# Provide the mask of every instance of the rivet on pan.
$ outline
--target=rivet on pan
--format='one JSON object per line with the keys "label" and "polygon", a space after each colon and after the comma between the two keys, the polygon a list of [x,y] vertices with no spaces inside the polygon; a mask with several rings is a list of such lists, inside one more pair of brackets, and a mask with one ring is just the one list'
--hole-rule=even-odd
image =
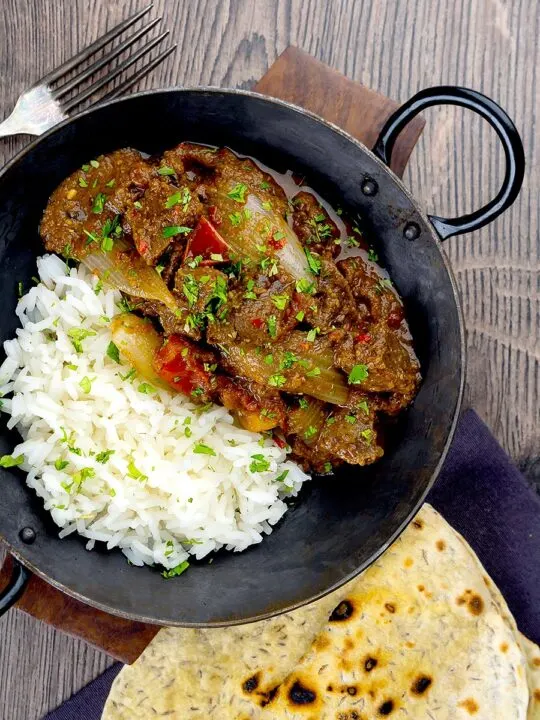
{"label": "rivet on pan", "polygon": [[403,233],[405,238],[410,241],[412,241],[418,238],[420,234],[420,229],[418,225],[414,222],[410,222],[405,225]]}
{"label": "rivet on pan", "polygon": [[24,527],[19,531],[19,536],[22,541],[27,544],[31,544],[35,541],[36,537],[36,533],[33,528],[29,527]]}
{"label": "rivet on pan", "polygon": [[373,179],[367,178],[362,182],[361,189],[362,193],[367,196],[371,196],[375,195],[378,191],[378,185]]}

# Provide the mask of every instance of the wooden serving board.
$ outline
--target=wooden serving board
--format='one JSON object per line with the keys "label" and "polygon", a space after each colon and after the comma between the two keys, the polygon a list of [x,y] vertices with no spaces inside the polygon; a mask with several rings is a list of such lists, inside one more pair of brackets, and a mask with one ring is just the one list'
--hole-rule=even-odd
{"label": "wooden serving board", "polygon": [[[258,92],[297,104],[342,127],[369,147],[373,146],[385,121],[399,107],[396,102],[347,78],[295,47],[288,47],[254,88]],[[81,638],[125,663],[133,663],[159,630],[159,626],[129,621],[95,609],[61,592],[34,575],[25,592],[16,605],[17,608],[67,633]],[[392,170],[401,176],[410,155],[422,131],[424,123],[421,118],[415,118],[405,129],[396,143],[392,160]],[[12,563],[9,557],[0,571],[0,589],[6,585],[10,576]]]}

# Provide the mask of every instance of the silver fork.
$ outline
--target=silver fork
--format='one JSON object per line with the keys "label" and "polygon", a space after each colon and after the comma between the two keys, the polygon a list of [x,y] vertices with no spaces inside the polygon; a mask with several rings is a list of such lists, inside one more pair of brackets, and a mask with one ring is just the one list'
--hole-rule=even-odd
{"label": "silver fork", "polygon": [[[39,135],[66,118],[73,109],[89,98],[162,42],[169,33],[166,31],[154,38],[119,64],[107,75],[94,81],[90,86],[70,97],[66,97],[71,91],[113,60],[150,31],[161,21],[161,17],[152,21],[134,33],[92,64],[82,70],[63,85],[57,86],[57,82],[69,72],[81,64],[149,12],[153,8],[151,4],[109,31],[81,52],[47,74],[19,96],[13,112],[0,125],[0,137],[22,134]],[[126,79],[99,101],[109,100],[122,94],[152,70],[175,50],[176,43],[166,49]]]}

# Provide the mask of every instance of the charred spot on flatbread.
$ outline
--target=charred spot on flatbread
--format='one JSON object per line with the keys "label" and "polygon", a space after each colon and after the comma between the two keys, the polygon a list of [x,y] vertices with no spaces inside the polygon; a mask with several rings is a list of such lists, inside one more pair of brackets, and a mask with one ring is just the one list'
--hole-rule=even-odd
{"label": "charred spot on flatbread", "polygon": [[348,686],[346,690],[349,695],[352,696],[356,696],[356,695],[358,691],[356,686]]}
{"label": "charred spot on flatbread", "polygon": [[277,695],[279,690],[279,686],[277,686],[264,693],[260,693],[260,706],[264,708],[268,705],[274,700]]}
{"label": "charred spot on flatbread", "polygon": [[431,677],[422,674],[417,677],[414,681],[411,687],[411,693],[415,695],[420,696],[424,694],[429,688],[432,684],[433,681]]}
{"label": "charred spot on flatbread", "polygon": [[484,602],[481,596],[477,594],[472,592],[470,589],[466,589],[463,594],[456,599],[456,604],[461,606],[466,604],[468,609],[471,614],[476,616],[480,615],[483,611],[484,607]]}
{"label": "charred spot on flatbread", "polygon": [[390,699],[383,702],[380,706],[378,710],[378,715],[383,717],[388,716],[392,713],[395,708],[393,700]]}
{"label": "charred spot on flatbread", "polygon": [[365,658],[364,663],[364,669],[366,672],[370,672],[377,666],[378,662],[378,661],[375,657],[369,656]]}
{"label": "charred spot on flatbread", "polygon": [[260,678],[260,673],[256,673],[244,681],[242,688],[245,693],[250,694],[254,692],[259,686]]}
{"label": "charred spot on flatbread", "polygon": [[297,679],[289,689],[288,696],[292,704],[297,705],[306,705],[313,704],[317,698],[316,692],[306,687]]}
{"label": "charred spot on flatbread", "polygon": [[343,711],[338,713],[336,720],[362,720],[362,716],[355,710],[349,710],[347,711]]}
{"label": "charred spot on flatbread", "polygon": [[423,529],[424,525],[423,521],[419,519],[415,519],[412,523],[412,526],[419,530]]}
{"label": "charred spot on flatbread", "polygon": [[445,541],[440,539],[441,540],[437,540],[436,545],[437,550],[438,550],[441,552],[445,550],[446,546],[446,545]]}
{"label": "charred spot on flatbread", "polygon": [[330,622],[339,622],[349,620],[353,616],[354,612],[354,606],[350,600],[343,600],[335,609],[332,613],[329,618]]}
{"label": "charred spot on flatbread", "polygon": [[394,614],[396,611],[396,605],[393,603],[386,602],[384,606],[387,611],[392,614]]}

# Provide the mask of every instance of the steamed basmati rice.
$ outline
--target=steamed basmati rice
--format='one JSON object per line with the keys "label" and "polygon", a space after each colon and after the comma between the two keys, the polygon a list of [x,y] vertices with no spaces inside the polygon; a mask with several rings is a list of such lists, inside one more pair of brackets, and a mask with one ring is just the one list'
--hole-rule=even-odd
{"label": "steamed basmati rice", "polygon": [[119,547],[134,565],[157,564],[173,569],[192,555],[199,559],[220,548],[239,551],[261,541],[288,509],[283,498],[296,495],[307,477],[269,438],[235,427],[230,412],[216,404],[203,412],[183,395],[151,388],[125,364],[118,364],[109,350],[111,317],[119,313],[120,292],[105,288],[82,266],[70,269],[55,255],[45,255],[37,260],[40,282],[20,299],[16,311],[22,325],[15,339],[4,342],[7,358],[0,368],[0,391],[4,397],[2,410],[10,415],[8,426],[17,428],[25,440],[13,449],[13,457],[23,456],[22,469],[27,472],[27,483],[44,501],[63,537],[75,531],[88,538],[87,549],[92,549],[96,540],[106,542],[109,549]]}

